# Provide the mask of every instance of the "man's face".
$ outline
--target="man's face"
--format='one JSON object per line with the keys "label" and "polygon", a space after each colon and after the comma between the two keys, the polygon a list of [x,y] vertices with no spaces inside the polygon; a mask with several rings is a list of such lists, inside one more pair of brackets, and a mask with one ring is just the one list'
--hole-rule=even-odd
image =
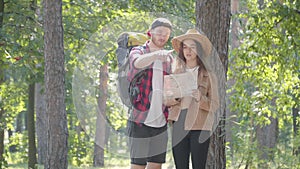
{"label": "man's face", "polygon": [[164,46],[167,42],[170,36],[171,32],[172,31],[168,28],[163,26],[161,26],[154,28],[151,32],[152,42],[159,48],[163,48]]}

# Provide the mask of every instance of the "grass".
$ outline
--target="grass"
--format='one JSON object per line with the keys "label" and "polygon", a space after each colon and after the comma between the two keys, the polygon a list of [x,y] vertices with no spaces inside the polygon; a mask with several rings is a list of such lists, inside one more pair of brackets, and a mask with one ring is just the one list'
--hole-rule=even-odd
{"label": "grass", "polygon": [[[27,169],[27,164],[10,164],[8,167],[8,169]],[[68,169],[100,169],[99,167],[90,167],[86,166],[82,167],[69,166]],[[126,169],[129,167],[123,166],[115,166],[109,167],[110,166],[102,168],[101,169]],[[44,169],[44,166],[43,165],[39,165],[38,164],[37,169]]]}
{"label": "grass", "polygon": [[[10,164],[8,167],[8,169],[27,169],[27,164]],[[128,166],[120,166],[115,165],[111,166],[107,166],[103,168],[100,169],[128,169],[129,168],[129,164]],[[85,166],[79,167],[73,166],[69,166],[68,169],[99,169],[101,168],[99,167],[93,167]],[[174,168],[173,165],[167,164],[163,164],[163,169],[172,169]],[[44,169],[44,166],[42,165],[38,165],[37,169]]]}
{"label": "grass", "polygon": [[[130,165],[130,159],[118,158],[107,158],[105,161],[105,167],[101,168],[99,167],[95,167],[84,165],[79,167],[77,166],[73,166],[70,164],[68,164],[68,169],[128,169]],[[8,167],[8,169],[26,169],[28,168],[26,163],[21,163],[23,162],[17,161],[9,160]],[[163,166],[162,169],[175,169],[174,164],[172,156],[171,151],[168,151],[167,153],[166,162]],[[44,166],[42,165],[38,165],[36,169],[44,169]]]}

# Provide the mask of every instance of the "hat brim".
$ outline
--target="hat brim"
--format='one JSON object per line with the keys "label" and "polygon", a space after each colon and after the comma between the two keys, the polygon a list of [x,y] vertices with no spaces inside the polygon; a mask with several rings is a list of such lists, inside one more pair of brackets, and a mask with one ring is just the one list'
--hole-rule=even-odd
{"label": "hat brim", "polygon": [[203,35],[196,33],[189,33],[191,34],[186,34],[178,36],[173,38],[171,42],[172,42],[172,46],[175,51],[179,53],[180,47],[181,42],[182,42],[187,39],[191,39],[196,41],[200,43],[203,49],[205,56],[208,57],[210,55],[212,47],[212,45],[209,39],[204,35]]}

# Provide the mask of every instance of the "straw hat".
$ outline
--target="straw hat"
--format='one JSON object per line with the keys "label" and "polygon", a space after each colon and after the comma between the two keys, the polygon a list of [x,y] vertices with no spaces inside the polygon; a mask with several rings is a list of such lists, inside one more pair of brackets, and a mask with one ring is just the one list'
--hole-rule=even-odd
{"label": "straw hat", "polygon": [[212,45],[210,41],[204,34],[200,34],[196,29],[189,29],[185,34],[175,37],[172,39],[172,43],[173,49],[177,52],[179,52],[180,47],[180,43],[185,40],[187,39],[191,39],[199,42],[201,45],[204,51],[205,56],[209,56],[211,51]]}

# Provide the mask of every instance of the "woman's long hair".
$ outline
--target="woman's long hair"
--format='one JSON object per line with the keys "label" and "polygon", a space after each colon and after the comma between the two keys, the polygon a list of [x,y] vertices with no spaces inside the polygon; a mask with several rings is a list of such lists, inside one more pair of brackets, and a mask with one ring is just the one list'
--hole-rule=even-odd
{"label": "woman's long hair", "polygon": [[[192,40],[196,43],[197,53],[197,65],[199,65],[199,67],[198,71],[200,71],[202,69],[206,70],[204,63],[202,62],[202,58],[203,60],[205,56],[204,53],[202,46],[198,41],[194,40]],[[186,68],[186,60],[184,56],[183,49],[183,41],[181,41],[179,51],[178,57],[179,57],[177,64],[177,68],[175,72],[178,71],[187,69]]]}

